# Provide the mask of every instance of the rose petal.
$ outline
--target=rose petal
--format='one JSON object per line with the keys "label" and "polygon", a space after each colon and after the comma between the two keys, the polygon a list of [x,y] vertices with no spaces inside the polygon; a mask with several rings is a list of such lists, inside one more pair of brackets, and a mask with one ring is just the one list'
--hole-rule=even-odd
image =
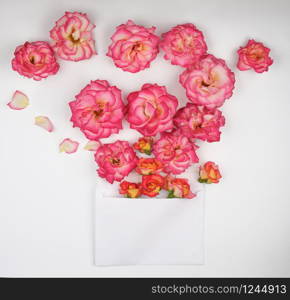
{"label": "rose petal", "polygon": [[60,143],[59,148],[60,152],[64,152],[68,154],[71,154],[77,151],[79,144],[79,143],[68,138],[66,138]]}
{"label": "rose petal", "polygon": [[23,93],[22,92],[17,90],[14,94],[13,93],[12,99],[7,105],[12,109],[17,110],[21,110],[25,108],[29,105],[29,100],[27,96]]}
{"label": "rose petal", "polygon": [[101,142],[97,141],[88,141],[84,148],[86,150],[91,151],[95,151],[101,146]]}
{"label": "rose petal", "polygon": [[49,132],[52,132],[54,127],[53,126],[53,125],[49,118],[45,116],[38,116],[36,117],[35,118],[35,125],[39,126],[40,127],[41,127]]}

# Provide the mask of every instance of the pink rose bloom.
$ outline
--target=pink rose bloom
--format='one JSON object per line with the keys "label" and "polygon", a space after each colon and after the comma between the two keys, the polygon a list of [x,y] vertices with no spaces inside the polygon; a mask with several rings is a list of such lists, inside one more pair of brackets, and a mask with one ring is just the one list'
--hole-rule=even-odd
{"label": "pink rose bloom", "polygon": [[54,50],[58,56],[65,60],[76,61],[84,60],[85,59],[89,59],[92,55],[96,54],[95,47],[95,43],[93,38],[92,31],[94,29],[95,25],[91,23],[86,14],[75,12],[66,12],[64,16],[59,19],[54,27],[50,32],[50,36],[52,40],[52,46]]}
{"label": "pink rose bloom", "polygon": [[130,20],[125,24],[118,26],[116,31],[111,38],[112,42],[108,49],[107,56],[112,58],[116,66],[120,68],[124,71],[135,73],[140,71],[150,66],[151,61],[155,59],[159,51],[158,46],[159,41],[159,37],[154,34],[156,27],[147,28],[135,24],[133,21]]}
{"label": "pink rose bloom", "polygon": [[12,66],[13,70],[26,77],[31,78],[38,81],[49,76],[57,73],[59,69],[59,65],[57,62],[52,49],[48,43],[43,41],[39,41],[35,42],[27,42],[23,45],[17,47],[14,53],[15,56],[12,61]]}
{"label": "pink rose bloom", "polygon": [[73,127],[79,127],[81,131],[85,134],[88,139],[95,140],[108,137],[114,133],[118,133],[121,128],[122,130],[122,120],[124,116],[124,106],[121,95],[121,91],[115,86],[110,86],[106,80],[94,80],[89,84],[76,96],[76,100],[69,103],[72,113],[71,121],[73,122]]}
{"label": "pink rose bloom", "polygon": [[163,38],[159,46],[164,50],[165,54],[164,58],[171,61],[172,65],[179,65],[183,67],[189,67],[194,63],[199,60],[199,58],[207,52],[207,46],[204,39],[203,33],[199,30],[192,24],[188,23],[188,24],[179,25],[174,27],[169,31],[163,34],[162,37]]}
{"label": "pink rose bloom", "polygon": [[190,138],[194,139],[198,139],[210,142],[215,142],[220,140],[220,135],[221,133],[219,129],[225,124],[225,119],[222,115],[221,111],[217,109],[209,109],[204,106],[198,106],[194,104],[188,103],[184,108],[179,109],[174,118],[174,123],[180,132],[182,134]]}
{"label": "pink rose bloom", "polygon": [[235,78],[234,74],[227,66],[224,60],[216,58],[212,55],[206,55],[197,63],[183,72],[180,76],[180,82],[186,90],[186,93],[189,100],[198,105],[205,105],[209,108],[219,107],[222,106],[225,100],[231,97],[234,88]]}
{"label": "pink rose bloom", "polygon": [[127,119],[130,124],[130,127],[137,130],[145,136],[154,136],[158,133],[173,129],[173,117],[176,111],[178,105],[178,101],[176,97],[167,93],[165,86],[160,86],[156,84],[144,84],[140,91],[130,93],[128,96],[128,112]]}
{"label": "pink rose bloom", "polygon": [[252,68],[255,72],[260,73],[267,71],[268,71],[269,66],[272,65],[273,61],[269,55],[270,51],[270,49],[266,47],[261,43],[254,40],[249,40],[246,46],[244,47],[240,47],[240,48],[237,52],[239,56],[239,59],[237,65],[238,69],[242,71],[248,70]]}
{"label": "pink rose bloom", "polygon": [[166,173],[179,174],[183,172],[191,165],[199,161],[195,151],[195,145],[189,141],[187,137],[183,135],[179,135],[172,133],[166,133],[153,145],[153,152],[156,158],[163,163],[164,167],[163,171]]}
{"label": "pink rose bloom", "polygon": [[95,159],[99,167],[98,172],[99,176],[106,179],[108,182],[112,183],[115,181],[122,181],[124,177],[128,175],[136,166],[138,161],[136,154],[132,148],[127,141],[119,141],[109,144],[105,144],[99,147],[95,154]]}

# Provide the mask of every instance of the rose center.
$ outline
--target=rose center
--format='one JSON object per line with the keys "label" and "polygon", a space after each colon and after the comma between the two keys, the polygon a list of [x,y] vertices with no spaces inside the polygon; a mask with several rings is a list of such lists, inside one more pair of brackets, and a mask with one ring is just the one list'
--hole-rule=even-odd
{"label": "rose center", "polygon": [[194,129],[198,129],[202,128],[202,125],[200,123],[193,121],[192,124],[192,128]]}
{"label": "rose center", "polygon": [[120,165],[120,159],[116,158],[112,158],[111,162],[112,162],[113,165]]}
{"label": "rose center", "polygon": [[143,49],[143,44],[140,42],[136,42],[134,46],[133,44],[132,51],[137,52],[144,50]]}
{"label": "rose center", "polygon": [[259,53],[253,53],[251,56],[251,58],[255,60],[259,60],[263,58],[263,55]]}
{"label": "rose center", "polygon": [[100,118],[98,117],[102,116],[103,112],[103,109],[101,109],[93,111],[93,113],[95,117],[96,118]]}
{"label": "rose center", "polygon": [[210,85],[210,83],[208,83],[203,80],[201,83],[201,86],[204,87],[209,87]]}
{"label": "rose center", "polygon": [[76,30],[74,29],[72,29],[72,31],[70,35],[69,34],[68,38],[72,43],[76,44],[80,43],[80,38],[75,36]]}
{"label": "rose center", "polygon": [[33,56],[32,55],[29,59],[29,61],[33,64],[35,64],[35,57]]}
{"label": "rose center", "polygon": [[149,183],[148,186],[149,189],[153,190],[157,188],[156,184],[154,183]]}
{"label": "rose center", "polygon": [[194,130],[197,129],[202,128],[202,120],[199,118],[194,118],[194,117],[190,119],[191,128]]}
{"label": "rose center", "polygon": [[195,45],[194,44],[193,38],[191,36],[187,36],[184,41],[184,42],[186,46],[186,47],[193,48],[194,48]]}

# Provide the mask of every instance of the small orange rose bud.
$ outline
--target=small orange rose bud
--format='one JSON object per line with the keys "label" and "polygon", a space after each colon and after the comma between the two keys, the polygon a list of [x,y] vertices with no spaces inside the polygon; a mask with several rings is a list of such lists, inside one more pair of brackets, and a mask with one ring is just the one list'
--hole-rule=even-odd
{"label": "small orange rose bud", "polygon": [[129,198],[136,198],[140,196],[141,194],[141,185],[137,183],[132,183],[127,181],[123,181],[120,185],[120,189],[119,190],[120,194],[124,194]]}
{"label": "small orange rose bud", "polygon": [[153,142],[153,138],[151,137],[143,137],[139,139],[138,142],[133,145],[134,149],[138,150],[139,152],[144,153],[148,155],[151,155],[151,153]]}
{"label": "small orange rose bud", "polygon": [[218,167],[215,163],[208,161],[210,162],[206,162],[203,166],[200,167],[199,173],[199,177],[198,181],[202,183],[206,183],[208,184],[215,183],[219,183],[220,178],[222,178]]}

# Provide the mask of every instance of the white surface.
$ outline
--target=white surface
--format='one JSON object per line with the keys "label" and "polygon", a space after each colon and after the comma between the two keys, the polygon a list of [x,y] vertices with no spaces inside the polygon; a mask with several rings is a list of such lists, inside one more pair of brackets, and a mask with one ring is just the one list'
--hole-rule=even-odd
{"label": "white surface", "polygon": [[[190,276],[290,276],[290,217],[289,161],[290,145],[289,121],[290,111],[290,86],[289,81],[290,59],[290,1],[275,0],[271,1],[195,0],[100,1],[70,0],[30,1],[0,0],[0,80],[0,133],[1,137],[0,156],[0,276]],[[73,129],[69,121],[70,113],[67,103],[92,79],[107,79],[121,88],[125,95],[147,81],[167,85],[169,91],[185,103],[185,93],[176,80],[181,69],[171,65],[159,55],[148,70],[135,74],[127,74],[113,67],[111,60],[104,55],[115,27],[129,18],[148,26],[156,25],[158,34],[179,23],[193,22],[204,32],[210,52],[225,59],[236,74],[236,89],[234,95],[222,108],[227,121],[220,143],[203,144],[198,153],[202,162],[212,160],[219,164],[224,177],[220,184],[207,187],[205,240],[206,244],[205,266],[141,266],[100,268],[93,265],[93,206],[96,175],[92,153],[81,150],[86,141],[78,129]],[[57,75],[41,82],[23,78],[11,70],[10,63],[15,46],[29,40],[48,40],[48,32],[65,10],[79,10],[87,13],[96,24],[95,35],[99,55],[87,61],[77,63],[60,61],[61,69]],[[273,65],[268,73],[238,72],[235,67],[236,55],[234,51],[250,37],[264,42],[272,49]],[[31,98],[31,104],[25,111],[10,111],[6,104],[16,88],[24,92]],[[58,153],[58,144],[64,137],[70,137],[82,142],[79,152],[70,156]],[[56,131],[50,134],[33,125],[34,115],[48,115],[55,124]]]}
{"label": "white surface", "polygon": [[[169,199],[159,197],[155,199],[146,198],[132,199],[125,198],[118,195],[117,191],[118,184],[114,184],[114,191],[110,184],[100,179],[97,183],[96,193],[94,207],[95,214],[94,225],[94,258],[95,264],[99,266],[126,265],[199,265],[204,263],[204,190],[203,185],[197,182],[191,186],[192,190],[196,193],[196,197],[192,199]],[[111,190],[111,197],[105,196],[109,194],[109,190]]]}
{"label": "white surface", "polygon": [[203,264],[204,260],[203,229],[203,209],[204,199],[201,193],[194,199],[162,199],[158,198],[154,200],[142,198],[137,200],[124,198],[103,198],[97,197],[95,208],[96,213],[95,224],[95,265],[110,265],[182,265]]}

